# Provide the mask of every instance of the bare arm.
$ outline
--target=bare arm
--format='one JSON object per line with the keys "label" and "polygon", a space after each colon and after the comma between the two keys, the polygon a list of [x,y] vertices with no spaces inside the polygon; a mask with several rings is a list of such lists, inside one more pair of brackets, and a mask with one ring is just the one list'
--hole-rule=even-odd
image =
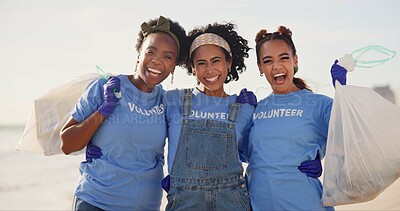
{"label": "bare arm", "polygon": [[61,149],[65,154],[69,154],[73,152],[78,151],[82,149],[87,145],[91,138],[98,128],[102,123],[106,117],[106,116],[102,114],[98,111],[96,111],[82,122],[78,122],[73,118],[71,116],[61,130],[60,134],[61,142]]}
{"label": "bare arm", "polygon": [[119,99],[115,95],[113,91],[120,92],[120,79],[117,77],[111,76],[103,86],[104,88],[104,99],[102,105],[98,109],[98,110],[91,114],[88,118],[81,122],[76,121],[71,116],[61,130],[60,134],[61,144],[61,149],[65,154],[69,154],[80,150],[84,148],[89,142],[91,138],[107,116],[111,114],[117,106]]}

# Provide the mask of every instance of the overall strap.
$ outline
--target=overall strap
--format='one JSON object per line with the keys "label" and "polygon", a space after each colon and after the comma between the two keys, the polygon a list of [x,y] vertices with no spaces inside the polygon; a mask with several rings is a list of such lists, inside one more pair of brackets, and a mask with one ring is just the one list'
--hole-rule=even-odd
{"label": "overall strap", "polygon": [[186,117],[189,116],[192,109],[192,89],[184,89],[183,92],[184,92],[182,96],[182,109],[181,107],[182,112],[182,116]]}
{"label": "overall strap", "polygon": [[230,107],[228,115],[228,120],[232,122],[236,122],[240,109],[240,103],[236,102],[231,104],[230,103]]}

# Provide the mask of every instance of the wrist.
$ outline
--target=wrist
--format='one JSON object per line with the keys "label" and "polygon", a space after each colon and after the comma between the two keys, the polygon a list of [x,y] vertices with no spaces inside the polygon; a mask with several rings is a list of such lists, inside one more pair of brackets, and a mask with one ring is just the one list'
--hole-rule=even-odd
{"label": "wrist", "polygon": [[99,113],[105,116],[107,116],[111,114],[112,114],[112,113],[114,109],[112,106],[108,105],[103,103],[98,109]]}

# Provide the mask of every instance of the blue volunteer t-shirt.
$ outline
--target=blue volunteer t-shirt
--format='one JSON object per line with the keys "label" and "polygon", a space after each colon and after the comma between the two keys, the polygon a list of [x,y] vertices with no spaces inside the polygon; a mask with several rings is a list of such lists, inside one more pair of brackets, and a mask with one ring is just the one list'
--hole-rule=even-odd
{"label": "blue volunteer t-shirt", "polygon": [[[164,92],[161,86],[156,86],[151,93],[142,92],[133,85],[126,75],[119,75],[122,96],[116,109],[105,120],[92,137],[93,144],[101,148],[103,155],[98,159],[94,159],[92,163],[82,162],[80,167],[81,177],[76,190],[76,196],[93,205],[105,210],[158,210],[161,204],[162,192],[160,184],[163,177],[164,149],[166,134],[166,126],[162,96]],[[71,113],[72,117],[79,122],[83,121],[99,108],[103,100],[103,85],[107,82],[103,78],[90,84]]]}
{"label": "blue volunteer t-shirt", "polygon": [[319,153],[321,159],[324,157],[330,116],[332,104],[332,99],[326,96],[313,93],[304,89],[299,91],[286,94],[272,94],[259,102],[253,115],[253,126],[250,133],[249,147],[250,161],[247,170],[249,182],[249,189],[251,204],[254,210],[319,210],[323,209],[321,202],[322,186],[319,180],[309,177],[298,170],[298,167],[303,161],[314,160]]}
{"label": "blue volunteer t-shirt", "polygon": [[[173,90],[169,91],[166,91],[164,95],[164,103],[166,106],[166,115],[168,127],[168,170],[170,174],[178,145],[181,130],[183,117],[181,111],[183,90]],[[237,95],[232,95],[224,98],[218,97],[208,96],[199,91],[194,88],[192,99],[192,109],[189,116],[190,119],[212,119],[227,122],[228,115],[230,104],[234,103]],[[238,144],[239,155],[243,157],[243,153],[247,153],[247,151],[248,135],[251,125],[251,117],[255,107],[248,104],[241,104],[239,114],[235,126]]]}

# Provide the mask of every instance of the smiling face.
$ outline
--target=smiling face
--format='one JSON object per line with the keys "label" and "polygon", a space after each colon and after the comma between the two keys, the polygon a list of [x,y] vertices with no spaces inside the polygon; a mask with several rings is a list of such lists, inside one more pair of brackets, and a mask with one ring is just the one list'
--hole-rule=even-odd
{"label": "smiling face", "polygon": [[275,94],[284,94],[299,90],[293,82],[294,72],[294,67],[298,65],[298,60],[297,55],[293,55],[293,53],[285,41],[281,40],[272,40],[270,41],[264,42],[260,48],[259,55],[259,60],[258,67],[260,72],[264,74],[267,80],[270,84]]}
{"label": "smiling face", "polygon": [[133,76],[133,82],[137,88],[145,92],[151,92],[153,88],[167,78],[170,73],[173,73],[178,55],[177,54],[177,45],[172,37],[164,33],[161,32],[157,33],[153,33],[147,36],[144,41],[142,45],[141,50],[138,57],[138,63],[137,68],[138,74]]}
{"label": "smiling face", "polygon": [[208,96],[214,96],[223,97],[228,95],[224,92],[224,88],[223,86],[228,74],[228,70],[232,63],[227,61],[224,50],[221,47],[213,45],[204,45],[197,48],[193,53],[193,70],[195,73],[196,78],[199,83],[198,89]]}

